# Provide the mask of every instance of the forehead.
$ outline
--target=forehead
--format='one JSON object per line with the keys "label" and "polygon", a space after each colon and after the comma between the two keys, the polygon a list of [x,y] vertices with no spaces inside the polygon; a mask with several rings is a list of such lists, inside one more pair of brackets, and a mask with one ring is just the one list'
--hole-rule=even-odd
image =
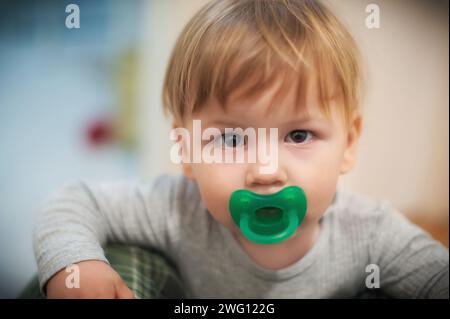
{"label": "forehead", "polygon": [[205,118],[216,120],[227,118],[231,120],[253,122],[260,121],[276,123],[295,118],[325,119],[326,115],[321,108],[316,88],[312,81],[302,86],[288,78],[284,77],[279,77],[263,90],[256,91],[252,94],[247,94],[247,87],[242,87],[234,91],[227,99],[225,104],[221,104],[217,98],[211,97],[200,110],[193,115],[201,115]]}

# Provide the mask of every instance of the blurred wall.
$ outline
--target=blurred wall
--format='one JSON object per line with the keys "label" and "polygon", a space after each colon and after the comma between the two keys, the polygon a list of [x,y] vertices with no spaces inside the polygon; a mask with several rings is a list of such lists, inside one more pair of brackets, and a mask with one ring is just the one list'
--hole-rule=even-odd
{"label": "blurred wall", "polygon": [[448,1],[391,0],[376,1],[380,8],[380,29],[367,29],[364,24],[365,6],[373,1],[330,1],[331,5],[349,26],[361,48],[367,67],[368,90],[364,105],[364,125],[360,148],[360,157],[354,170],[342,180],[342,184],[347,188],[377,197],[391,200],[398,208],[411,217],[429,218],[444,221],[448,218],[449,168],[449,128],[448,19]]}
{"label": "blurred wall", "polygon": [[102,0],[77,0],[81,13],[81,29],[67,29],[64,22],[66,17],[65,6],[72,1],[50,0],[5,0],[0,2],[0,252],[0,298],[15,298],[37,271],[32,248],[32,231],[36,215],[41,205],[53,191],[69,180],[77,179],[104,180],[126,179],[137,176],[136,156],[133,151],[114,143],[97,147],[89,144],[86,138],[86,129],[90,122],[99,115],[115,116],[120,103],[117,83],[117,68],[123,54],[134,47],[141,29],[139,23],[140,1]]}

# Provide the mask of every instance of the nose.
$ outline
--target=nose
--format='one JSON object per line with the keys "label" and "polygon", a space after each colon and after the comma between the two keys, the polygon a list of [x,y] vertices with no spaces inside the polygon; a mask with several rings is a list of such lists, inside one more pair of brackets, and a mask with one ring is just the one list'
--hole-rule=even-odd
{"label": "nose", "polygon": [[270,173],[261,173],[260,166],[259,164],[251,164],[247,170],[246,179],[246,187],[251,190],[263,194],[268,194],[276,192],[286,185],[287,180],[287,176],[285,170],[279,166],[274,172]]}

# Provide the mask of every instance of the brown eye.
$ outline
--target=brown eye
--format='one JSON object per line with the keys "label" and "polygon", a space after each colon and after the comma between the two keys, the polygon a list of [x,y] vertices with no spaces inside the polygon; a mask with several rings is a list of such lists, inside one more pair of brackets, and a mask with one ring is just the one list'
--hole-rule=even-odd
{"label": "brown eye", "polygon": [[295,131],[291,131],[286,137],[286,141],[290,143],[300,144],[310,140],[312,138],[312,134],[310,131],[302,130],[293,130]]}

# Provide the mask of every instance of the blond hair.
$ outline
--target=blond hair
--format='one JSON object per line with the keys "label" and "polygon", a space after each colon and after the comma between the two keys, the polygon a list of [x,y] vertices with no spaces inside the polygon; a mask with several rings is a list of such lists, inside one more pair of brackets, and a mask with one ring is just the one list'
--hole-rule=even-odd
{"label": "blond hair", "polygon": [[318,96],[321,108],[326,114],[330,113],[330,100],[339,95],[342,99],[342,112],[345,122],[349,123],[351,117],[359,108],[361,74],[359,64],[359,53],[353,38],[339,20],[321,2],[310,0],[216,0],[206,5],[188,22],[178,39],[174,48],[167,68],[163,91],[163,102],[165,114],[171,114],[176,122],[182,123],[185,115],[198,111],[210,97],[216,97],[224,107],[228,98],[236,89],[245,87],[244,95],[249,96],[261,91],[271,85],[275,79],[281,76],[291,84],[294,79],[297,84],[297,99],[303,96],[310,80],[316,81]]}

